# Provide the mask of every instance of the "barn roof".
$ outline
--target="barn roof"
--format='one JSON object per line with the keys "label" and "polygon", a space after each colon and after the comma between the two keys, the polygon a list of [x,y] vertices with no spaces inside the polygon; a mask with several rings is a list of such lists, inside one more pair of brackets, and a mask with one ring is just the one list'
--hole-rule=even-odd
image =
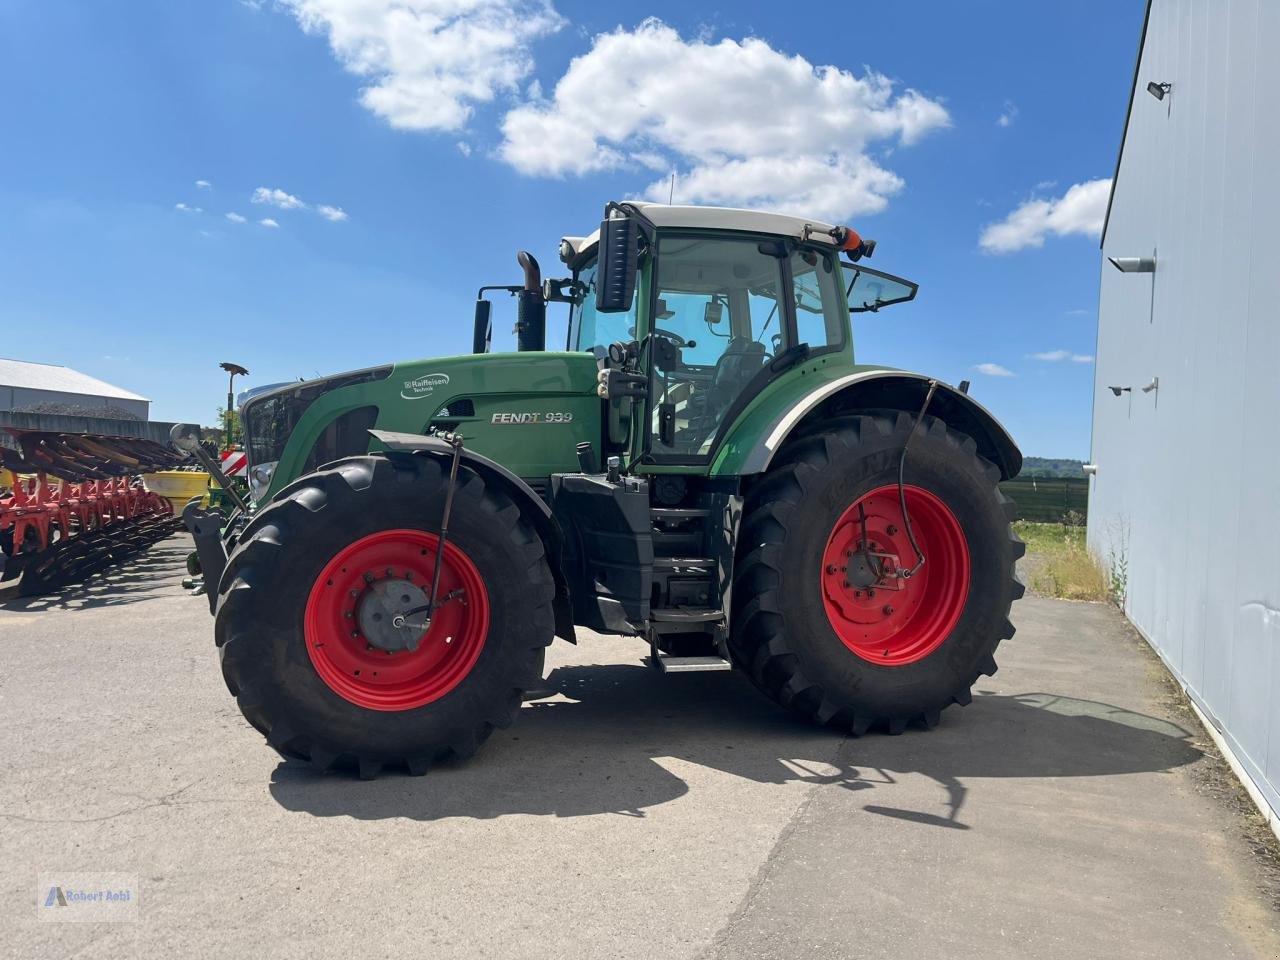
{"label": "barn roof", "polygon": [[146,398],[65,366],[0,358],[0,386],[149,402]]}

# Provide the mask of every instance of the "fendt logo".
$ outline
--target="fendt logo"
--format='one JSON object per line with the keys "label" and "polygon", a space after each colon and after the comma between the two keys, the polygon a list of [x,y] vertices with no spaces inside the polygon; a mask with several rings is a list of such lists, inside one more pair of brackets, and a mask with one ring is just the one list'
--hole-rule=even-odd
{"label": "fendt logo", "polygon": [[418,399],[431,395],[436,387],[449,384],[449,376],[445,374],[434,374],[425,374],[413,380],[405,381],[401,393],[402,398],[411,400]]}

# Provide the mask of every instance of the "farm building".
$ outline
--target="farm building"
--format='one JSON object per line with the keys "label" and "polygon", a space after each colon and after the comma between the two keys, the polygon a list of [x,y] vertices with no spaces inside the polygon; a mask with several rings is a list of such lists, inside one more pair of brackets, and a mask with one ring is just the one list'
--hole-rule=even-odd
{"label": "farm building", "polygon": [[64,366],[0,358],[0,412],[22,412],[147,420],[149,416],[149,399]]}
{"label": "farm building", "polygon": [[1092,451],[1089,541],[1124,586],[1126,613],[1175,674],[1225,747],[1264,812],[1280,810],[1280,454],[1274,411],[1280,408],[1280,238],[1274,226],[1280,219],[1280,114],[1267,73],[1280,42],[1280,5],[1272,0],[1234,0],[1229,5],[1192,0],[1150,0],[1103,237]]}

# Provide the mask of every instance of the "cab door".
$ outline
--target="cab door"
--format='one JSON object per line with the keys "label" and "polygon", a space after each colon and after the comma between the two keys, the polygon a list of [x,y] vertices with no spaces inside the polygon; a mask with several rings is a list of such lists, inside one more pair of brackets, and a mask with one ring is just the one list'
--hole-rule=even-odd
{"label": "cab door", "polygon": [[736,412],[795,359],[813,352],[845,348],[847,318],[834,251],[800,246],[777,238],[691,234],[659,235],[649,327],[649,367],[652,403],[648,407],[647,458],[654,463],[707,464]]}

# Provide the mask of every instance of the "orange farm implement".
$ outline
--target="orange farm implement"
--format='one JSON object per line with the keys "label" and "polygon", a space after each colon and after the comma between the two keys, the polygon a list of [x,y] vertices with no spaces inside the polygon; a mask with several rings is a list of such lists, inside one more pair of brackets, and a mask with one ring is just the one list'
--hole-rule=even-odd
{"label": "orange farm implement", "polygon": [[5,429],[17,446],[0,446],[0,465],[13,475],[8,489],[0,489],[0,594],[31,596],[51,592],[121,562],[180,528],[169,501],[145,489],[138,475],[181,465],[181,458],[157,442],[140,438]]}

